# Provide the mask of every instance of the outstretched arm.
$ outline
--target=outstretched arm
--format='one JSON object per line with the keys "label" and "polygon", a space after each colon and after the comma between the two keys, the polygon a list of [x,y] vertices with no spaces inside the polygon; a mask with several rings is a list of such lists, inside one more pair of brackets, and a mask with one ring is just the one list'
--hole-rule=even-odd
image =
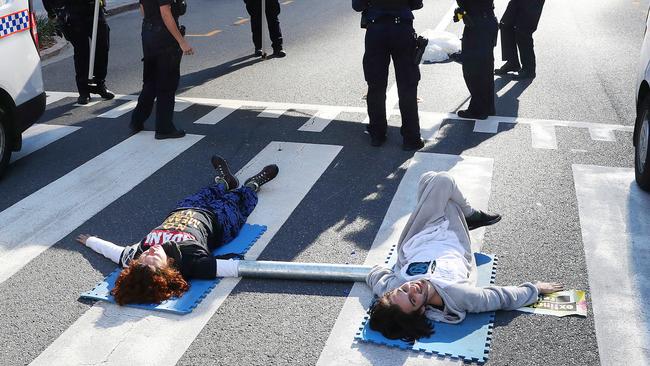
{"label": "outstretched arm", "polygon": [[87,234],[80,234],[76,240],[80,243],[90,248],[96,252],[102,255],[117,264],[120,264],[120,260],[123,252],[125,248],[117,245],[111,242],[106,241],[94,236]]}
{"label": "outstretched arm", "polygon": [[497,286],[475,287],[466,285],[450,286],[446,290],[456,303],[458,308],[473,313],[500,310],[513,310],[536,302],[540,293],[545,294],[556,292],[561,290],[565,287],[558,283],[551,283],[539,282],[535,284],[529,282],[518,286]]}

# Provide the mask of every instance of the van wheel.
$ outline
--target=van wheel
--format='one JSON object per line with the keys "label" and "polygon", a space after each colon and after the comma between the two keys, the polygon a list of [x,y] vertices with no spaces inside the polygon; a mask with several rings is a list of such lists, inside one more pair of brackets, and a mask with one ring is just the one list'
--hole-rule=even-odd
{"label": "van wheel", "polygon": [[649,157],[650,127],[650,97],[646,97],[643,102],[642,109],[636,128],[637,133],[635,137],[635,175],[637,183],[643,190],[650,191],[650,161]]}
{"label": "van wheel", "polygon": [[11,147],[11,135],[9,129],[9,124],[8,117],[1,107],[0,110],[0,178],[5,171],[10,159],[12,150]]}

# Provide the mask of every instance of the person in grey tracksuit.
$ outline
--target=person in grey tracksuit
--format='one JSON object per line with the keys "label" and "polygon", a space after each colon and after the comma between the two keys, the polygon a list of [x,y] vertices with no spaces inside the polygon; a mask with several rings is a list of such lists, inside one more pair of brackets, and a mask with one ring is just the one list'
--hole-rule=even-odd
{"label": "person in grey tracksuit", "polygon": [[476,286],[476,265],[472,251],[468,225],[475,227],[493,224],[497,215],[486,214],[471,207],[449,174],[430,172],[424,174],[420,180],[417,194],[418,202],[405,227],[398,242],[397,261],[392,269],[375,265],[365,280],[379,298],[371,310],[370,327],[381,332],[386,338],[411,340],[430,335],[432,330],[429,320],[451,323],[461,323],[468,313],[501,310],[512,310],[536,302],[540,293],[549,293],[561,290],[563,286],[557,283],[524,283],[518,286]]}

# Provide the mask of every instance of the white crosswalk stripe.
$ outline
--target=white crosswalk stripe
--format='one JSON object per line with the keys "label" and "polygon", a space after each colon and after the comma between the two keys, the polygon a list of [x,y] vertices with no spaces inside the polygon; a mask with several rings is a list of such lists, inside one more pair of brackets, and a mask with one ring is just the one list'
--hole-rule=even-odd
{"label": "white crosswalk stripe", "polygon": [[[384,262],[392,245],[397,242],[415,204],[417,186],[420,176],[427,171],[447,171],[456,178],[457,183],[474,207],[486,210],[490,193],[493,165],[492,159],[428,153],[416,153],[412,160],[407,163],[405,176],[403,177],[390,205],[365,261],[366,266]],[[385,364],[402,365],[436,364],[434,360],[419,358],[417,354],[406,355],[401,352],[396,352],[392,349],[371,344],[358,343],[353,339],[372,299],[372,292],[365,283],[355,283],[341,311],[318,360],[318,365],[373,365],[380,361]],[[483,241],[484,229],[479,229],[471,232],[472,238],[473,250],[479,251]],[[448,359],[440,364],[450,364]],[[460,360],[452,364],[461,364]]]}
{"label": "white crosswalk stripe", "polygon": [[16,161],[68,135],[73,132],[77,131],[80,127],[72,126],[53,125],[45,124],[35,124],[24,132],[23,133],[23,144],[21,150],[12,154],[11,162]]}
{"label": "white crosswalk stripe", "polygon": [[[0,244],[0,283],[5,281],[33,259],[63,238],[87,220],[134,187],[177,156],[200,140],[203,136],[189,135],[185,138],[162,144],[154,140],[152,132],[144,132],[135,135],[91,160],[64,176],[39,190],[0,213],[0,230],[2,237]],[[29,214],[30,225],[21,224],[25,218]],[[53,200],[52,197],[66,197],[61,200]]]}

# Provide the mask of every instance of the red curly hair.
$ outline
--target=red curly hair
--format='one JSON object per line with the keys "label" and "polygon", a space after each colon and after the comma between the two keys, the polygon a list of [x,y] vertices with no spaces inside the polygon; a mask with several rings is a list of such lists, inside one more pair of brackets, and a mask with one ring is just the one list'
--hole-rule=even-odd
{"label": "red curly hair", "polygon": [[138,260],[133,260],[128,267],[122,271],[116,281],[115,287],[110,291],[119,305],[123,305],[133,303],[160,303],[163,301],[175,296],[180,296],[189,289],[189,285],[182,276],[180,272],[173,267],[173,259],[170,258],[165,266],[161,268],[156,268],[142,263]]}

